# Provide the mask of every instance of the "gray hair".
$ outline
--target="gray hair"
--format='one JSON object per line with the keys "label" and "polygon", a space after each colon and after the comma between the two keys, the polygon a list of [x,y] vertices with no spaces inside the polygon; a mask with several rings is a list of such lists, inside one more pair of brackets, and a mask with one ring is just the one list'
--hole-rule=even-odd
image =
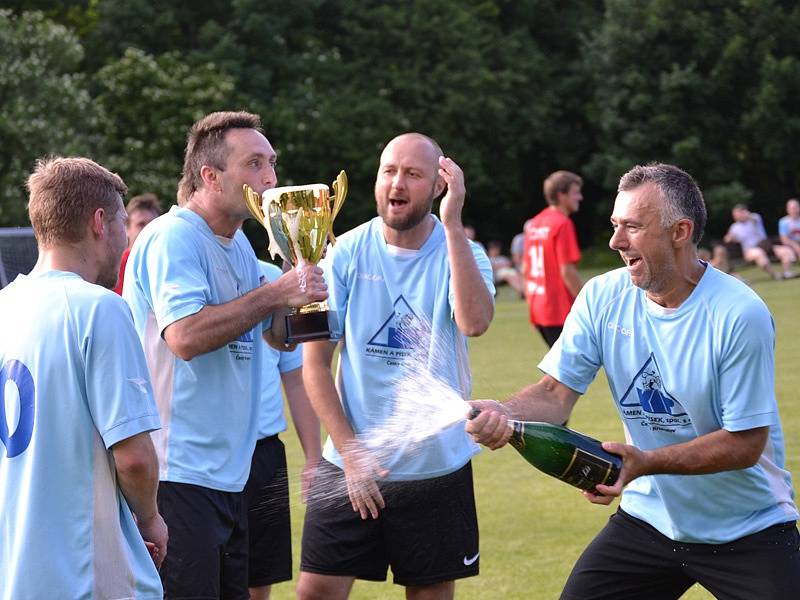
{"label": "gray hair", "polygon": [[652,183],[657,187],[664,202],[661,213],[661,223],[664,228],[668,228],[681,219],[689,219],[693,224],[692,242],[697,245],[702,237],[707,219],[706,206],[701,192],[697,184],[689,174],[674,165],[659,163],[652,163],[645,166],[637,165],[622,176],[618,186],[618,192],[629,191],[647,183]]}

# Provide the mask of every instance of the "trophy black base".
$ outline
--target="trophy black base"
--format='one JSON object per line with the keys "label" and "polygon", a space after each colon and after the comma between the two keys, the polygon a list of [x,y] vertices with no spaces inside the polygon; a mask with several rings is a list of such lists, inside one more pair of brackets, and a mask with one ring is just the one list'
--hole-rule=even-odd
{"label": "trophy black base", "polygon": [[287,343],[294,344],[318,340],[329,340],[333,338],[329,320],[329,311],[319,311],[286,315]]}

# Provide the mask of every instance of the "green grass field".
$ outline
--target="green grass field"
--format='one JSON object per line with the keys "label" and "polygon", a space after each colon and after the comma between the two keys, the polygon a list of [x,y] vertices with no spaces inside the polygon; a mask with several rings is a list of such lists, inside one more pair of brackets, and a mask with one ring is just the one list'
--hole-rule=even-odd
{"label": "green grass field", "polygon": [[[531,467],[510,447],[494,452],[485,449],[474,459],[475,481],[481,540],[481,575],[457,582],[456,597],[467,600],[488,600],[503,599],[546,600],[558,598],[562,585],[581,551],[603,525],[616,506],[604,507],[589,504],[576,489],[542,474]],[[502,399],[540,376],[536,365],[547,348],[528,324],[525,302],[512,297],[507,287],[499,291],[495,318],[487,334],[470,342],[474,380],[474,397]],[[800,279],[777,282],[770,281],[763,272],[748,268],[741,273],[768,304],[777,325],[776,385],[786,443],[787,464],[797,481],[800,465],[800,319],[797,310],[800,293]],[[570,421],[570,426],[599,439],[623,440],[621,423],[612,404],[603,372],[580,401]],[[282,436],[287,446],[292,484],[292,514],[296,582],[304,507],[299,498],[298,477],[303,455],[292,429]],[[392,584],[357,581],[350,597],[354,599],[404,599],[403,588]],[[294,598],[294,581],[275,586],[272,597],[278,600]],[[683,596],[687,600],[710,599],[711,595],[696,585]]]}

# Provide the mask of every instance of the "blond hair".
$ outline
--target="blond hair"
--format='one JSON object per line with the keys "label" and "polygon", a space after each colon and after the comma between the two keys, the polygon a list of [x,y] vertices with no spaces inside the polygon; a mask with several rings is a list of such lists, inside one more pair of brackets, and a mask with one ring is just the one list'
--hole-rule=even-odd
{"label": "blond hair", "polygon": [[51,157],[38,160],[34,170],[27,180],[27,188],[30,194],[28,212],[37,242],[44,248],[62,243],[74,243],[83,241],[87,219],[99,208],[103,208],[115,216],[118,204],[127,192],[127,187],[119,176],[88,158],[76,157]]}

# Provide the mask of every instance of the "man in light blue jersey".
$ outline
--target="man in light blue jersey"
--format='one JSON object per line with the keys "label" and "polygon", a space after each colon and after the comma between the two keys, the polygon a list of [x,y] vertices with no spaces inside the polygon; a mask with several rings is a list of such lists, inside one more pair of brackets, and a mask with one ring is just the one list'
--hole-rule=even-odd
{"label": "man in light blue jersey", "polygon": [[120,178],[87,158],[53,158],[39,161],[27,184],[30,192],[29,215],[38,244],[39,260],[30,275],[22,275],[0,292],[0,492],[0,599],[5,600],[37,600],[41,598],[156,599],[164,595],[156,567],[165,557],[168,530],[157,508],[158,463],[149,432],[160,427],[145,360],[126,304],[110,290],[116,283],[120,258],[126,246],[124,195],[128,190]]}
{"label": "man in light blue jersey", "polygon": [[[248,500],[249,574],[250,600],[266,600],[270,595],[272,584],[292,579],[292,558],[289,491],[285,447],[278,434],[288,428],[283,409],[284,400],[281,388],[282,383],[295,428],[305,457],[305,463],[301,476],[301,490],[304,499],[320,454],[320,423],[310,403],[302,381],[302,348],[298,347],[292,351],[282,352],[268,346],[264,354],[261,400],[258,418],[258,438],[245,491]],[[276,265],[259,260],[259,266],[266,281],[271,282],[279,278],[282,272]]]}
{"label": "man in light blue jersey", "polygon": [[[453,598],[456,579],[478,574],[478,536],[470,458],[479,450],[459,425],[447,427],[410,453],[398,453],[389,464],[377,464],[355,436],[378,429],[394,412],[397,393],[404,370],[420,360],[423,369],[467,398],[472,387],[465,336],[479,336],[487,330],[494,312],[492,269],[484,250],[466,237],[461,217],[466,192],[461,168],[429,137],[414,132],[393,138],[382,152],[375,185],[375,197],[379,216],[340,237],[322,262],[331,293],[329,304],[344,325],[337,385],[330,370],[335,344],[323,341],[304,344],[304,379],[311,402],[330,435],[310,493],[304,528],[298,598],[346,599],[355,579],[384,580],[391,565],[395,582],[406,587],[406,598]],[[335,482],[346,483],[348,501],[340,503],[326,501]],[[431,214],[432,202],[446,190],[439,210],[441,221]]]}
{"label": "man in light blue jersey", "polygon": [[284,345],[277,327],[266,329],[271,313],[325,299],[327,292],[320,268],[308,264],[288,272],[273,283],[263,285],[254,252],[240,226],[250,215],[241,191],[245,183],[260,193],[276,184],[276,153],[262,131],[258,116],[243,112],[219,112],[202,117],[190,130],[178,193],[179,205],[150,223],[137,238],[126,267],[123,298],[129,303],[154,383],[155,396],[164,429],[153,436],[160,461],[159,507],[170,529],[169,552],[161,571],[166,598],[201,597],[247,598],[247,503],[242,491],[248,477],[257,435],[263,335],[271,344]]}
{"label": "man in light blue jersey", "polygon": [[636,166],[621,178],[611,220],[614,232],[609,245],[619,252],[626,266],[594,278],[581,291],[566,322],[562,336],[538,366],[546,375],[501,404],[489,400],[472,403],[485,411],[466,426],[478,441],[496,449],[509,441],[508,418],[562,423],[602,366],[629,443],[605,442],[602,447],[623,457],[623,467],[617,483],[584,494],[592,503],[609,504],[621,494],[621,507],[578,560],[561,596],[565,599],[679,598],[696,581],[720,599],[749,598],[776,600],[794,597],[800,583],[800,539],[795,524],[798,515],[790,475],[785,468],[783,438],[774,391],[774,323],[763,301],[745,284],[697,259],[697,248],[707,217],[701,192],[689,174],[671,165]]}
{"label": "man in light blue jersey", "polygon": [[786,201],[786,215],[780,218],[778,222],[778,230],[781,242],[785,246],[791,249],[794,255],[795,260],[800,259],[800,201],[794,197]]}

